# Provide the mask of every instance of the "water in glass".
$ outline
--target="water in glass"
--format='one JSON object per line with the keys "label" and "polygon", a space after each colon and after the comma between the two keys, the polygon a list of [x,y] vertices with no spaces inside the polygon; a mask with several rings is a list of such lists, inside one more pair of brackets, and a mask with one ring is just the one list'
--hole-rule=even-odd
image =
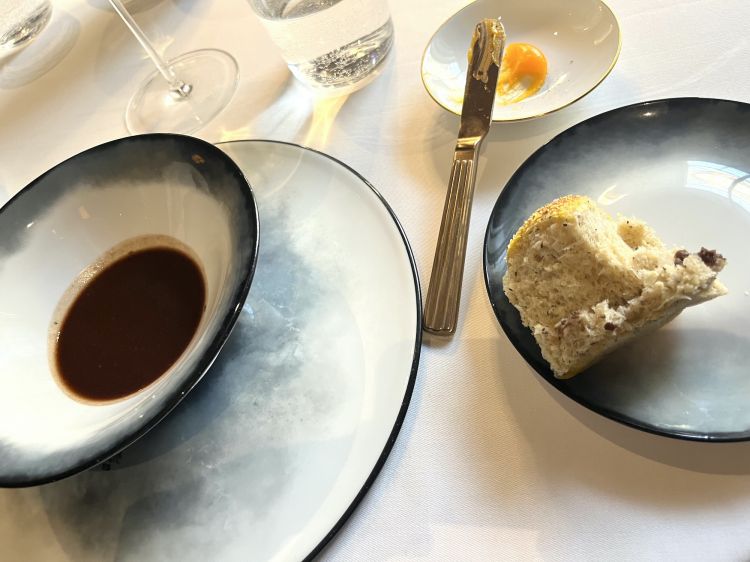
{"label": "water in glass", "polygon": [[0,53],[20,46],[32,39],[45,27],[51,17],[51,5],[49,0],[0,0]]}
{"label": "water in glass", "polygon": [[391,48],[393,40],[393,28],[389,13],[387,0],[248,0],[282,53],[292,72],[303,82],[317,88],[339,90],[356,88],[367,82],[386,57]]}

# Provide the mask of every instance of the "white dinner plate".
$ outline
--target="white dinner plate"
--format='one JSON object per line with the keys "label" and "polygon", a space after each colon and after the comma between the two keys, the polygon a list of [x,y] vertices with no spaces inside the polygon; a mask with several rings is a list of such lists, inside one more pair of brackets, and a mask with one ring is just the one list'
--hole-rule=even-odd
{"label": "white dinner plate", "polygon": [[456,114],[461,114],[468,62],[467,55],[475,25],[485,18],[500,18],[507,34],[506,46],[512,43],[529,43],[540,49],[547,59],[548,73],[545,83],[537,93],[519,102],[503,105],[496,99],[493,111],[493,121],[515,121],[538,117],[568,106],[590,92],[610,73],[619,55],[621,44],[619,26],[615,15],[602,0],[476,0],[452,16],[439,28],[426,47],[422,61],[421,72],[424,85],[430,95],[439,105]]}
{"label": "white dinner plate", "polygon": [[219,145],[241,168],[254,188],[260,220],[260,249],[254,282],[239,321],[215,364],[204,379],[167,418],[141,440],[98,469],[41,487],[0,491],[0,559],[75,560],[179,560],[183,562],[213,560],[299,560],[317,553],[342,524],[371,484],[392,447],[405,414],[415,380],[421,341],[421,300],[415,264],[403,230],[382,197],[356,172],[323,154],[293,145],[264,141],[241,141]]}
{"label": "white dinner plate", "polygon": [[[750,379],[747,362],[750,339],[750,255],[745,244],[750,227],[750,105],[725,99],[675,98],[634,104],[594,116],[566,130],[541,147],[522,164],[503,189],[490,217],[485,237],[484,264],[489,297],[500,324],[510,340],[527,362],[556,389],[584,406],[614,420],[642,430],[671,437],[712,442],[750,440]],[[506,251],[511,237],[535,210],[561,196],[572,193],[589,196],[611,215],[634,216],[649,224],[666,245],[697,252],[702,246],[719,251],[728,260],[719,277],[729,290],[727,295],[688,309],[655,333],[631,341],[572,379],[555,379],[533,336],[503,292],[503,277],[506,271]]]}

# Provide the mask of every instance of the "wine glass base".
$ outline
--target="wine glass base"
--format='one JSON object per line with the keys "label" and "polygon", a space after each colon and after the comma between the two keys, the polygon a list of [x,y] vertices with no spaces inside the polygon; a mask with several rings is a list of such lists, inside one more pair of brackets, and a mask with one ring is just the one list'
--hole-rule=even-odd
{"label": "wine glass base", "polygon": [[131,99],[125,113],[125,124],[131,134],[154,132],[191,133],[201,128],[217,115],[227,106],[237,88],[238,78],[238,66],[234,58],[224,51],[213,49],[203,49],[186,53],[172,60],[167,63],[179,80],[190,86],[190,93],[184,97],[171,91],[168,84],[159,72],[155,71],[145,79]]}

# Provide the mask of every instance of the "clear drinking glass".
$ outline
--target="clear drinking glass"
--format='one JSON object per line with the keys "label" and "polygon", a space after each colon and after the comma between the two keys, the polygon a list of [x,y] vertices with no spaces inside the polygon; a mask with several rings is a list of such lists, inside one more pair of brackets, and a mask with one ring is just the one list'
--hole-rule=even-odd
{"label": "clear drinking glass", "polygon": [[36,36],[47,24],[51,16],[52,7],[49,0],[0,0],[0,55],[5,51],[10,51],[25,44]]}
{"label": "clear drinking glass", "polygon": [[280,50],[292,73],[304,83],[316,89],[344,93],[360,88],[375,77],[391,49],[393,41],[393,27],[389,12],[387,0],[247,0]]}
{"label": "clear drinking glass", "polygon": [[189,52],[168,61],[163,60],[120,0],[108,0],[141,45],[157,69],[143,81],[132,97],[125,112],[126,126],[131,133],[160,132],[190,133],[196,131],[216,116],[230,101],[236,89],[238,80],[238,66],[233,57],[226,52],[216,49],[205,49]]}

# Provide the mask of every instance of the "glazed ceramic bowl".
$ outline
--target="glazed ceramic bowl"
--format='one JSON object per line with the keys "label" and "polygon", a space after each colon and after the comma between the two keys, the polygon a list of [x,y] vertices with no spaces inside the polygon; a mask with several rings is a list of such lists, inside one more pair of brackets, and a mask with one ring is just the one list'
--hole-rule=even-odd
{"label": "glazed ceramic bowl", "polygon": [[468,62],[467,53],[474,28],[483,18],[501,18],[507,35],[506,46],[511,43],[529,43],[540,49],[547,59],[548,71],[545,83],[537,93],[519,102],[505,105],[496,100],[493,110],[493,121],[516,121],[542,116],[570,105],[590,92],[610,73],[619,55],[621,43],[619,27],[616,17],[606,4],[600,0],[526,0],[522,2],[511,0],[477,0],[459,11],[441,26],[431,39],[423,55],[421,70],[424,85],[430,95],[439,105],[456,114],[461,112]]}
{"label": "glazed ceramic bowl", "polygon": [[[504,186],[490,217],[486,233],[484,255],[485,277],[490,301],[503,330],[524,359],[553,387],[585,407],[621,423],[660,435],[702,441],[750,441],[750,382],[746,361],[750,346],[750,258],[745,241],[750,228],[750,156],[746,148],[750,142],[750,104],[727,100],[692,98],[672,98],[621,107],[590,118],[559,134],[529,157]],[[651,226],[668,247],[718,249],[728,260],[719,277],[728,288],[728,294],[687,310],[656,332],[634,340],[571,379],[555,379],[532,335],[503,291],[503,277],[507,271],[506,252],[511,237],[535,210],[561,196],[573,193],[588,196],[612,216],[637,217]]]}
{"label": "glazed ceramic bowl", "polygon": [[[258,241],[258,216],[253,194],[242,172],[226,154],[202,140],[178,135],[154,134],[119,139],[93,148],[66,160],[32,182],[0,209],[0,439],[0,486],[22,486],[52,481],[95,465],[135,441],[169,412],[204,375],[220,351],[235,322],[249,290],[254,271]],[[135,237],[166,235],[189,247],[203,271],[206,288],[205,308],[194,338],[176,362],[159,379],[139,392],[112,403],[92,404],[73,399],[53,377],[50,326],[59,302],[78,275],[109,250]]]}

